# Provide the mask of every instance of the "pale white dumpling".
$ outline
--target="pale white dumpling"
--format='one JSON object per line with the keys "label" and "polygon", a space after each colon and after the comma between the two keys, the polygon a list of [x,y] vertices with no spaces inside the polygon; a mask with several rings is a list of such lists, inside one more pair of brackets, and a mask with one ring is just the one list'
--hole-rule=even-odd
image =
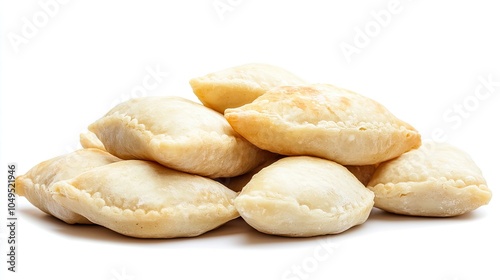
{"label": "pale white dumpling", "polygon": [[54,199],[61,204],[93,222],[125,235],[142,238],[167,238],[196,236],[213,229],[239,216],[233,204],[236,193],[214,180],[170,169],[153,162],[137,160],[126,160],[94,169],[72,179],[54,184],[51,188]]}
{"label": "pale white dumpling", "polygon": [[367,220],[373,205],[374,194],[362,185],[357,178],[343,166],[331,161],[313,157],[302,156],[283,158],[258,172],[243,189],[235,201],[235,206],[244,220],[250,225],[259,231],[270,234],[289,236],[313,236],[340,233],[352,227],[363,223]]}

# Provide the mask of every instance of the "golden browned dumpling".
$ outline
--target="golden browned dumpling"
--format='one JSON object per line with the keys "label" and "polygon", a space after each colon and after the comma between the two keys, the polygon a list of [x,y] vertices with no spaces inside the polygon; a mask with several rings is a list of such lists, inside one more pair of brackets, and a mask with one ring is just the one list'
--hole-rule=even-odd
{"label": "golden browned dumpling", "polygon": [[16,178],[16,191],[19,195],[24,196],[35,206],[46,213],[54,216],[67,223],[72,224],[76,223],[85,224],[90,223],[86,218],[65,208],[54,200],[50,191],[50,187],[54,184],[60,181],[70,179],[94,168],[112,163],[121,160],[116,157],[104,151],[96,149],[83,149],[42,162],[32,168],[26,174]]}
{"label": "golden browned dumpling", "polygon": [[191,79],[190,82],[193,91],[204,105],[217,111],[223,113],[226,108],[235,108],[251,102],[268,90],[276,86],[305,84],[305,81],[293,74],[279,67],[266,64],[253,63],[238,66],[211,73],[204,76]]}
{"label": "golden browned dumpling", "polygon": [[215,228],[239,216],[232,202],[237,194],[214,180],[170,169],[153,162],[137,160],[126,160],[104,166],[82,174],[72,179],[54,184],[51,189],[55,200],[69,209],[87,218],[93,222],[125,235],[142,238],[167,238],[196,236]]}
{"label": "golden browned dumpling", "polygon": [[89,126],[89,130],[94,133],[104,145],[107,151],[123,159],[136,159],[153,160],[167,167],[186,172],[214,178],[221,177],[230,177],[240,175],[254,168],[267,159],[270,153],[261,150],[250,143],[233,130],[221,114],[194,102],[178,97],[145,97],[130,100],[118,105],[110,111],[106,115]]}
{"label": "golden browned dumpling", "polygon": [[375,101],[356,93],[327,84],[316,84],[304,86],[285,86],[273,88],[252,102],[241,107],[225,110],[225,116],[233,128],[249,141],[262,149],[285,155],[309,155],[332,160],[344,165],[372,165],[396,157],[413,148],[418,147],[421,143],[420,135],[413,127],[397,118],[384,107]]}
{"label": "golden browned dumpling", "polygon": [[258,172],[243,189],[235,201],[235,205],[242,218],[250,225],[260,232],[277,235],[304,237],[340,233],[356,225],[364,223],[368,217],[373,205],[374,194],[364,186],[344,167],[334,162],[323,159],[305,156],[283,158]]}
{"label": "golden browned dumpling", "polygon": [[470,157],[464,152],[448,144],[431,142],[427,142],[418,149],[413,150],[393,160],[380,164],[367,187],[375,193],[375,206],[387,211],[400,214],[420,216],[435,216],[440,217],[461,215],[488,203],[492,195],[480,170]]}

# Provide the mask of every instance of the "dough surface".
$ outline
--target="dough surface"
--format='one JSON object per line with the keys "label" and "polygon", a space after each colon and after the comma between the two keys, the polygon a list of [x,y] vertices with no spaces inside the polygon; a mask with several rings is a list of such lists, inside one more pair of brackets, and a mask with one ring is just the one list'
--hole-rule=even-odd
{"label": "dough surface", "polygon": [[374,194],[366,188],[344,167],[332,161],[313,157],[302,156],[283,158],[258,172],[243,189],[235,201],[235,206],[244,220],[250,225],[259,231],[269,234],[302,237],[340,233],[354,226],[364,223],[368,217],[373,206]]}
{"label": "dough surface", "polygon": [[139,159],[155,161],[167,167],[190,173],[213,178],[222,177],[230,177],[243,174],[254,168],[267,159],[270,153],[261,150],[250,143],[233,130],[221,114],[194,102],[178,97],[145,97],[130,100],[118,105],[110,111],[102,118],[89,126],[89,130],[94,133],[104,145],[107,151],[123,159]]}
{"label": "dough surface", "polygon": [[225,116],[233,128],[250,142],[262,149],[285,155],[306,155],[319,157],[335,161],[343,165],[369,165],[379,163],[394,158],[411,149],[420,146],[421,142],[420,135],[413,127],[397,118],[384,107],[375,101],[356,93],[327,84],[316,84],[304,86],[285,86],[273,88],[250,103],[238,108],[225,110]]}
{"label": "dough surface", "polygon": [[489,202],[492,194],[480,170],[469,155],[457,148],[445,143],[425,142],[420,148],[410,151],[395,159],[381,164],[376,171],[367,187],[375,193],[375,207],[394,213],[418,216],[430,216],[443,217],[460,215],[471,211]]}
{"label": "dough surface", "polygon": [[293,74],[279,67],[266,64],[253,63],[238,66],[211,73],[204,76],[191,79],[190,84],[195,94],[204,105],[217,111],[223,114],[225,109],[239,107],[252,101],[270,89],[276,86],[305,84],[305,81]]}
{"label": "dough surface", "polygon": [[217,227],[239,216],[232,202],[237,194],[214,180],[170,169],[153,162],[137,160],[125,160],[94,169],[72,179],[54,184],[51,188],[54,199],[69,209],[87,218],[93,222],[125,235],[142,238],[165,238],[197,236]]}
{"label": "dough surface", "polygon": [[87,131],[88,132],[81,133],[80,136],[80,144],[81,144],[83,148],[93,148],[103,150],[105,151],[105,148],[103,144],[102,143],[93,132]]}
{"label": "dough surface", "polygon": [[16,177],[16,190],[18,194],[26,197],[28,201],[44,212],[53,216],[67,223],[72,224],[76,223],[85,224],[92,223],[84,217],[64,207],[53,199],[49,189],[54,184],[60,181],[70,179],[94,168],[116,162],[120,160],[116,157],[104,151],[96,149],[83,149],[42,162],[32,168],[24,175]]}

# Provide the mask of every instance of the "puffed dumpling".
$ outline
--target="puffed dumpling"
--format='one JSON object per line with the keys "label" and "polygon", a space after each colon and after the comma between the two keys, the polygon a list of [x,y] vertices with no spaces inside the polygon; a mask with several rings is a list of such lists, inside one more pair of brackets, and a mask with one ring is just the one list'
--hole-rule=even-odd
{"label": "puffed dumpling", "polygon": [[195,94],[204,105],[217,111],[223,113],[226,108],[235,108],[251,102],[268,90],[276,86],[305,84],[305,81],[293,74],[279,67],[266,64],[253,63],[238,66],[211,73],[204,76],[191,79],[190,84]]}
{"label": "puffed dumpling", "polygon": [[153,162],[137,160],[126,160],[94,169],[70,180],[60,182],[53,185],[51,189],[54,199],[69,209],[78,213],[95,223],[101,225],[124,235],[141,238],[167,238],[196,236],[213,229],[239,216],[233,204],[236,193],[214,180],[170,169]]}
{"label": "puffed dumpling", "polygon": [[269,234],[300,237],[334,234],[342,232],[354,226],[364,223],[367,219],[373,206],[374,194],[364,186],[343,166],[328,160],[311,157],[304,156],[300,157],[287,157],[279,160],[254,175],[235,200],[235,206],[244,220],[250,225],[259,231]]}
{"label": "puffed dumpling", "polygon": [[105,148],[103,144],[102,143],[93,132],[87,131],[88,132],[81,133],[80,136],[80,144],[81,144],[83,148],[94,148],[96,149],[105,150]]}
{"label": "puffed dumpling", "polygon": [[24,196],[35,206],[44,212],[53,216],[67,223],[72,224],[76,223],[83,224],[91,223],[84,217],[65,208],[53,199],[49,189],[54,184],[60,181],[70,179],[94,168],[109,164],[121,160],[116,157],[104,151],[96,149],[83,149],[42,162],[32,168],[25,174],[16,178],[16,190],[17,194]]}
{"label": "puffed dumpling", "polygon": [[89,130],[94,133],[104,145],[107,151],[123,159],[136,159],[153,160],[167,167],[186,172],[213,178],[222,177],[230,177],[240,175],[254,168],[262,162],[266,160],[270,153],[260,150],[235,132],[221,114],[194,102],[178,97],[146,97],[129,100],[116,106],[103,117],[89,126]]}
{"label": "puffed dumpling", "polygon": [[488,203],[492,195],[480,170],[469,155],[457,148],[445,143],[425,142],[419,149],[413,150],[393,160],[380,164],[367,187],[375,193],[375,206],[386,211],[401,214],[419,216],[434,216],[441,217],[461,215]]}
{"label": "puffed dumpling", "polygon": [[262,149],[285,155],[306,155],[319,157],[335,161],[343,165],[371,165],[394,158],[411,149],[417,147],[421,144],[420,134],[410,125],[398,119],[384,107],[375,101],[356,93],[327,84],[315,84],[304,86],[285,86],[273,88],[252,102],[241,107],[225,110],[225,116],[233,128],[250,142]]}

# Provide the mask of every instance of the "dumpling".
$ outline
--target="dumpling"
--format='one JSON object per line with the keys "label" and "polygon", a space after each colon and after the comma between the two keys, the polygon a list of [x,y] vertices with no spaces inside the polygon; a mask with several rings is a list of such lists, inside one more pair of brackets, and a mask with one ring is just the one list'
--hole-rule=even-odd
{"label": "dumpling", "polygon": [[262,149],[285,155],[306,155],[319,157],[335,161],[343,165],[371,165],[394,158],[411,149],[418,147],[421,143],[420,135],[413,127],[397,118],[384,107],[375,101],[356,93],[326,84],[315,84],[304,86],[285,86],[273,88],[252,102],[241,107],[225,110],[225,116],[233,128],[250,142]]}
{"label": "dumpling", "polygon": [[432,216],[443,217],[460,215],[471,211],[489,202],[492,194],[479,168],[466,153],[455,147],[444,143],[426,142],[420,148],[410,151],[395,159],[381,164],[377,169],[368,185],[369,189],[375,193],[375,207],[394,213],[418,216]]}
{"label": "dumpling", "polygon": [[167,167],[186,172],[213,178],[222,177],[230,177],[240,175],[252,169],[267,159],[270,153],[261,150],[250,143],[233,130],[221,114],[194,102],[178,97],[145,97],[130,100],[116,106],[103,117],[89,126],[89,130],[96,134],[105,147],[107,151],[123,159],[136,159],[153,160]]}
{"label": "dumpling", "polygon": [[305,156],[283,158],[258,172],[243,189],[235,201],[235,205],[242,218],[250,225],[259,231],[269,234],[300,237],[313,236],[339,233],[366,221],[374,204],[374,194],[364,186],[343,166],[328,160]]}
{"label": "dumpling", "polygon": [[251,102],[268,90],[276,86],[305,84],[305,81],[293,74],[279,67],[266,64],[252,63],[254,64],[246,64],[226,69],[199,77],[190,80],[190,84],[195,94],[204,105],[217,111],[223,113],[226,108],[235,108]]}
{"label": "dumpling", "polygon": [[46,213],[52,215],[65,222],[71,224],[77,223],[84,224],[90,223],[86,218],[62,206],[53,199],[49,189],[54,184],[60,181],[70,179],[94,168],[119,161],[120,159],[104,151],[96,149],[83,149],[42,162],[32,168],[25,174],[16,178],[16,190],[17,194],[24,196],[35,206]]}
{"label": "dumpling", "polygon": [[197,236],[221,225],[239,216],[233,204],[236,193],[214,180],[170,169],[153,162],[137,160],[125,160],[94,169],[72,179],[54,184],[51,189],[54,199],[69,209],[87,218],[91,221],[124,235],[142,238],[165,238]]}

